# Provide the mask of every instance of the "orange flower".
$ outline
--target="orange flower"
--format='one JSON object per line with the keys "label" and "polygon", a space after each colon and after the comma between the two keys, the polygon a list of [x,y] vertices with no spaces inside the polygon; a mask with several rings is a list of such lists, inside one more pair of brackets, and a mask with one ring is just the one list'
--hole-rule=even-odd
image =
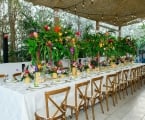
{"label": "orange flower", "polygon": [[60,32],[61,28],[60,26],[55,26],[54,31],[58,33]]}

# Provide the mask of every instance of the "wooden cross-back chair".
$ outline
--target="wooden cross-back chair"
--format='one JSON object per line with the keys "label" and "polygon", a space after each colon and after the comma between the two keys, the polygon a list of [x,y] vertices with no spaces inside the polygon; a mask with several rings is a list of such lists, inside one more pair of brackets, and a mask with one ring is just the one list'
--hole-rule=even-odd
{"label": "wooden cross-back chair", "polygon": [[89,97],[89,101],[91,101],[91,105],[92,111],[93,120],[95,120],[94,105],[96,104],[96,100],[99,100],[97,102],[101,103],[100,104],[101,110],[103,114],[104,112],[102,103],[103,99],[102,88],[102,84],[103,76],[99,76],[101,77],[96,77],[91,79],[91,96]]}
{"label": "wooden cross-back chair", "polygon": [[142,65],[142,83],[145,84],[145,65]]}
{"label": "wooden cross-back chair", "polygon": [[83,109],[85,111],[86,119],[88,120],[88,116],[87,109],[88,108],[87,104],[88,106],[87,101],[87,94],[90,81],[88,79],[87,81],[75,84],[75,97],[73,101],[71,103],[67,104],[67,107],[71,109],[71,117],[73,114],[73,112],[75,112],[75,116],[76,120],[78,120],[80,110]]}
{"label": "wooden cross-back chair", "polygon": [[136,85],[137,77],[137,69],[135,68],[131,68],[128,80],[128,87],[130,87],[132,96],[134,94],[132,93],[136,91],[137,83]]}
{"label": "wooden cross-back chair", "polygon": [[136,78],[136,85],[138,86],[135,86],[139,88],[142,87],[142,82],[143,78],[142,69],[143,71],[142,66],[138,66],[136,69],[136,76],[137,80]]}
{"label": "wooden cross-back chair", "polygon": [[120,94],[122,90],[121,91],[121,86],[120,86],[122,82],[122,70],[118,71],[117,71],[116,75],[117,73],[116,82],[116,89],[118,93],[119,97],[120,101],[121,99],[121,94]]}
{"label": "wooden cross-back chair", "polygon": [[105,89],[107,90],[103,91],[103,94],[106,99],[106,106],[108,112],[109,110],[108,97],[111,96],[111,98],[112,96],[113,106],[115,106],[115,101],[117,104],[117,95],[116,82],[117,74],[115,73],[113,73],[106,76],[106,84],[105,84],[102,86],[107,88]]}
{"label": "wooden cross-back chair", "polygon": [[128,96],[128,92],[127,88],[128,90],[128,85],[129,73],[129,69],[124,69],[122,72],[122,82],[120,84],[120,89],[121,89],[123,94],[123,98],[125,98],[125,91],[127,96]]}
{"label": "wooden cross-back chair", "polygon": [[[35,112],[35,116],[36,120],[66,120],[66,109],[67,99],[70,89],[70,87],[66,87],[64,88],[58,89],[46,92],[45,93],[45,98],[46,110],[46,114],[45,118],[44,116],[37,115],[40,113]],[[51,106],[48,105],[52,104],[55,108],[54,110]],[[59,99],[61,99],[61,101],[57,102],[58,101],[55,101]],[[55,95],[61,95],[60,97],[58,98],[59,97]],[[63,95],[62,97],[62,93]],[[54,97],[55,96],[57,97]]]}

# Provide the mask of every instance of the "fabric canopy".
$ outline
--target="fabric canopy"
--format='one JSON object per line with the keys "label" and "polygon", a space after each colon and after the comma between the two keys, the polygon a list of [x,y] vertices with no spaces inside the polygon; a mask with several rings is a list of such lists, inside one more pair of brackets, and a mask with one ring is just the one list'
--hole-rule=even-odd
{"label": "fabric canopy", "polygon": [[35,5],[41,5],[49,7],[54,9],[55,8],[61,9],[68,12],[75,14],[82,17],[88,18],[94,20],[98,22],[100,21],[108,23],[114,25],[118,26],[122,26],[127,25],[127,23],[138,18],[144,18],[145,16],[145,0],[27,0],[25,1],[31,2]]}

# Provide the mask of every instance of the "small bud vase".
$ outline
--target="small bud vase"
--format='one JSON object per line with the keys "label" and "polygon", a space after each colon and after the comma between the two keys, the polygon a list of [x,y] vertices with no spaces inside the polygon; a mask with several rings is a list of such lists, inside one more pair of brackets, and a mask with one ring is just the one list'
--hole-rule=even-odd
{"label": "small bud vase", "polygon": [[24,79],[24,83],[29,84],[31,80],[28,74],[27,73]]}
{"label": "small bud vase", "polygon": [[75,76],[77,75],[77,68],[76,67],[72,67],[72,75]]}
{"label": "small bud vase", "polygon": [[58,77],[57,73],[52,73],[52,77],[53,79],[57,79]]}

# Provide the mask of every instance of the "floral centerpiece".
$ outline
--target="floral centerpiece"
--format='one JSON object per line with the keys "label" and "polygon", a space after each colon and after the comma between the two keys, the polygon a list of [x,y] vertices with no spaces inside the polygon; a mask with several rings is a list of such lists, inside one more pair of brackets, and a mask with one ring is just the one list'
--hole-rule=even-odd
{"label": "floral centerpiece", "polygon": [[31,80],[35,79],[34,78],[34,70],[32,66],[28,65],[24,68],[24,70],[21,75],[21,81],[26,80],[24,82],[28,83],[32,81]]}

